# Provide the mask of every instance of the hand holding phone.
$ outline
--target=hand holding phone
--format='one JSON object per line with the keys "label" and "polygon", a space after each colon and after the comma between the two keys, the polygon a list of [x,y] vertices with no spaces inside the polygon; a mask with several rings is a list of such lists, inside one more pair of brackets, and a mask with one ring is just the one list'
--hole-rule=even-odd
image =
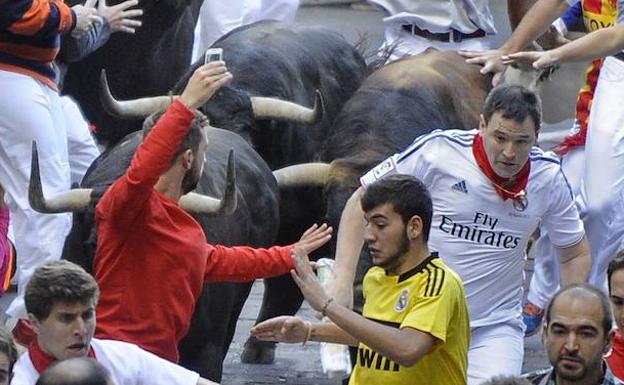
{"label": "hand holding phone", "polygon": [[205,53],[205,64],[207,64],[214,61],[222,61],[223,48],[209,48]]}

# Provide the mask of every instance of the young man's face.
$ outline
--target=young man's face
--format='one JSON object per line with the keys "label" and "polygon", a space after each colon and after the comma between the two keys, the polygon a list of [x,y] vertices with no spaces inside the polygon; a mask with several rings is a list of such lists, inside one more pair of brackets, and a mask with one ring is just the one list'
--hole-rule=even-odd
{"label": "young man's face", "polygon": [[94,333],[96,323],[95,314],[95,305],[92,299],[86,303],[64,303],[62,302],[54,304],[48,317],[44,320],[38,320],[31,314],[30,319],[34,330],[37,335],[37,340],[43,351],[59,360],[77,357],[82,357],[87,355],[92,337]]}
{"label": "young man's face", "polygon": [[559,378],[569,381],[579,381],[599,377],[602,373],[603,355],[609,350],[611,339],[611,334],[603,329],[603,311],[601,303],[597,297],[588,295],[575,296],[574,293],[565,293],[558,297],[551,309],[550,316],[550,321],[544,332],[544,343],[550,361],[554,368],[556,374]]}
{"label": "young man's face", "polygon": [[494,171],[498,176],[505,178],[511,177],[520,171],[528,159],[531,148],[536,142],[536,134],[534,122],[528,115],[522,124],[510,119],[502,118],[502,112],[495,112],[487,124],[481,115],[479,130],[482,137],[485,150],[488,160]]}
{"label": "young man's face", "polygon": [[610,298],[614,315],[615,320],[618,328],[621,332],[624,332],[624,269],[616,270],[612,275],[610,281]]}
{"label": "young man's face", "polygon": [[192,154],[194,155],[192,164],[190,169],[186,173],[183,179],[182,184],[182,190],[184,194],[192,191],[196,188],[199,181],[203,172],[204,167],[206,162],[207,154],[208,142],[205,130],[201,130],[204,132],[204,136],[203,140],[199,143],[198,148],[197,154]]}
{"label": "young man's face", "polygon": [[407,236],[406,227],[401,216],[396,212],[390,202],[376,207],[365,213],[366,224],[365,229],[364,239],[368,246],[374,265],[392,271],[398,268],[405,258],[410,246],[410,242]]}

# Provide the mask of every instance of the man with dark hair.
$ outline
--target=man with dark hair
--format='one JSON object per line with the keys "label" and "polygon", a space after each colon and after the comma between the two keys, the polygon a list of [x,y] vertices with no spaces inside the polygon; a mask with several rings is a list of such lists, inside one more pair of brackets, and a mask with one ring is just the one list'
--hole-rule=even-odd
{"label": "man with dark hair", "polygon": [[613,337],[613,318],[608,298],[599,290],[587,284],[574,284],[563,289],[554,295],[546,310],[543,331],[543,342],[552,367],[527,374],[526,377],[535,385],[609,385],[622,384],[621,380],[614,375],[604,361],[602,356],[610,350]]}
{"label": "man with dark hair", "polygon": [[95,359],[109,371],[114,383],[121,385],[157,384],[168,385],[206,385],[214,383],[200,377],[197,373],[190,371],[141,349],[137,346],[126,342],[92,338],[96,327],[95,310],[98,300],[99,290],[94,278],[80,267],[68,261],[61,260],[45,263],[36,269],[25,291],[25,303],[36,338],[28,347],[28,351],[17,360],[13,369],[12,385],[35,385],[40,375],[55,362],[80,357],[89,357]]}
{"label": "man with dark hair", "polygon": [[424,184],[415,178],[407,175],[393,175],[372,184],[362,196],[361,205],[366,223],[364,238],[372,255],[374,266],[368,271],[364,280],[365,301],[362,316],[334,301],[323,289],[309,266],[306,253],[295,246],[295,270],[292,275],[310,305],[332,321],[312,324],[297,317],[277,317],[258,324],[251,331],[258,339],[291,343],[312,340],[338,343],[358,346],[355,368],[350,380],[350,385],[369,384],[390,384],[405,385],[418,384],[457,385],[466,383],[467,351],[470,335],[468,315],[463,285],[458,276],[436,254],[428,251],[427,242],[432,216],[431,198]]}
{"label": "man with dark hair", "polygon": [[622,334],[624,330],[624,251],[620,251],[613,260],[609,263],[607,271],[610,299],[617,329],[615,331],[613,341],[613,347],[609,353],[605,358],[612,372],[620,378],[624,378],[624,335]]}
{"label": "man with dark hair", "polygon": [[533,146],[536,142],[541,120],[540,100],[534,93],[520,86],[506,86],[493,89],[486,99],[478,130],[466,131],[458,130],[436,131],[418,138],[403,152],[390,157],[361,178],[362,187],[356,191],[348,201],[342,214],[337,244],[335,274],[330,293],[342,304],[349,304],[355,271],[363,240],[362,212],[358,203],[365,188],[373,182],[392,174],[411,174],[421,179],[431,192],[434,210],[430,246],[462,279],[466,288],[472,331],[471,345],[469,350],[468,384],[475,385],[496,375],[519,375],[522,367],[523,353],[523,324],[520,317],[522,298],[523,273],[526,245],[538,225],[547,230],[560,253],[562,286],[586,280],[590,267],[590,258],[582,224],[570,190],[556,157]]}
{"label": "man with dark hair", "polygon": [[109,371],[95,360],[87,357],[78,357],[56,362],[43,372],[37,381],[35,385],[115,385],[111,378]]}
{"label": "man with dark hair", "polygon": [[[286,274],[292,267],[291,246],[256,249],[244,246],[228,247],[207,243],[206,235],[198,222],[178,205],[179,198],[195,188],[201,176],[208,144],[203,127],[207,120],[193,110],[205,103],[220,87],[233,79],[222,61],[202,65],[194,72],[181,96],[175,99],[166,112],[149,117],[144,125],[149,132],[138,148],[126,173],[111,185],[96,206],[97,246],[94,262],[94,274],[102,292],[97,311],[98,319],[97,337],[115,339],[134,343],[149,351],[176,363],[179,357],[177,345],[188,331],[195,305],[206,282],[215,281],[246,282]],[[302,235],[299,245],[311,253],[331,238],[331,227],[314,225]]]}

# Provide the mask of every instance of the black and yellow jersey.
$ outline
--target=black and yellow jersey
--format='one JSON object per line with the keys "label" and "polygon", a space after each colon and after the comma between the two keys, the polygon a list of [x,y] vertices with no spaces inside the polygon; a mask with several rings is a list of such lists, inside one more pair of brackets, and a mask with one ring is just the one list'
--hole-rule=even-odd
{"label": "black and yellow jersey", "polygon": [[429,334],[437,339],[436,348],[411,367],[404,367],[378,353],[364,344],[359,344],[355,368],[350,381],[350,385],[390,384],[403,385],[429,384],[444,385],[465,385],[467,380],[467,354],[470,338],[469,318],[463,284],[459,276],[434,253],[413,269],[399,276],[389,276],[381,267],[373,267],[366,273],[363,286],[365,299],[363,317],[392,327],[401,328],[410,327]]}

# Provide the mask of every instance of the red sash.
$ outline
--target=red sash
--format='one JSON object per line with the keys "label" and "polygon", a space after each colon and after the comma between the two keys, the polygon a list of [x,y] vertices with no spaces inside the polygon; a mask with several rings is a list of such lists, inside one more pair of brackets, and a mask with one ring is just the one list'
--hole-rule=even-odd
{"label": "red sash", "polygon": [[525,164],[519,172],[510,178],[503,178],[496,174],[487,158],[483,144],[483,140],[479,133],[475,136],[472,148],[473,154],[480,169],[486,176],[490,180],[498,195],[505,200],[509,199],[516,200],[522,199],[526,193],[525,190],[527,185],[530,172],[530,158]]}
{"label": "red sash", "polygon": [[[35,340],[29,345],[28,352],[33,365],[38,372],[40,374],[53,363],[58,360],[42,350],[37,341]],[[96,359],[95,353],[92,347],[90,345],[88,353],[89,358]]]}

